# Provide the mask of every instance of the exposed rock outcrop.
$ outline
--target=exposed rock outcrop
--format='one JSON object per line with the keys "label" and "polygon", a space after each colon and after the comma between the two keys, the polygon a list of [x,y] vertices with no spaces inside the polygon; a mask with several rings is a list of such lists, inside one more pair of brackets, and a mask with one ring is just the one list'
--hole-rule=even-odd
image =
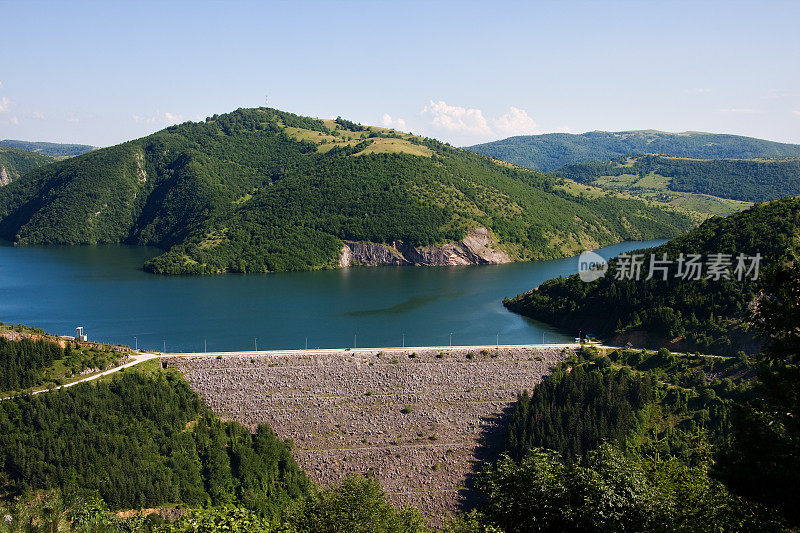
{"label": "exposed rock outcrop", "polygon": [[1,166],[0,167],[0,186],[3,186],[8,184],[11,183],[12,179],[5,167]]}
{"label": "exposed rock outcrop", "polygon": [[369,242],[346,241],[340,254],[339,265],[343,267],[354,265],[374,266],[381,265],[398,265],[407,264],[412,265],[445,266],[479,264],[496,264],[512,262],[507,253],[501,250],[490,232],[485,228],[475,228],[468,233],[465,238],[458,242],[429,246],[416,246],[400,241],[395,241],[390,245],[386,245]]}
{"label": "exposed rock outcrop", "polygon": [[145,183],[147,179],[147,174],[144,168],[144,155],[138,152],[135,156],[137,165],[136,173],[137,177],[139,183]]}

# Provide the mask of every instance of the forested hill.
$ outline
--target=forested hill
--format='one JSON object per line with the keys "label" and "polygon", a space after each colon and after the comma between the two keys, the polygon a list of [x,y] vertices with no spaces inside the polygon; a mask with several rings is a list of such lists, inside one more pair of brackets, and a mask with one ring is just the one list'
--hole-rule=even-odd
{"label": "forested hill", "polygon": [[162,273],[258,272],[336,267],[345,240],[424,245],[459,241],[472,229],[484,226],[512,259],[554,258],[623,240],[674,236],[690,228],[686,216],[611,194],[598,197],[578,196],[554,187],[555,177],[517,168],[432,140],[381,128],[362,126],[343,119],[320,121],[269,108],[243,109],[195,123],[187,122],[134,141],[94,151],[32,171],[0,191],[0,237],[22,244],[126,243],[157,246],[169,251],[146,264],[147,270]]}
{"label": "forested hill", "polygon": [[7,139],[0,141],[0,146],[10,147],[42,154],[55,157],[69,157],[78,155],[89,152],[95,149],[93,146],[80,144],[69,144],[46,142],[37,142]]}
{"label": "forested hill", "polygon": [[31,169],[36,168],[54,161],[54,158],[46,155],[19,149],[0,146],[0,187],[5,185],[18,178],[24,173]]}
{"label": "forested hill", "polygon": [[[549,280],[536,289],[504,301],[508,309],[574,331],[592,332],[618,344],[628,341],[640,345],[665,345],[686,350],[700,350],[706,353],[731,354],[742,350],[753,353],[759,345],[744,323],[753,300],[773,277],[780,274],[787,263],[797,260],[800,234],[800,198],[789,198],[756,205],[745,211],[723,218],[717,217],[710,219],[694,230],[655,249],[644,251],[640,280],[630,270],[611,260],[605,277],[589,283],[583,282],[577,275]],[[744,266],[749,270],[754,261],[746,258],[761,254],[758,279],[753,281],[754,270],[739,277],[736,271],[739,253],[745,256]],[[666,282],[663,270],[653,270],[654,277],[648,280],[651,253],[659,260],[666,254],[670,263],[659,263],[668,268]],[[699,275],[684,263],[679,265],[680,254],[687,261],[691,254],[698,254],[702,269]],[[729,279],[708,269],[715,260],[713,254],[727,254],[718,258],[717,264],[725,266]]]}
{"label": "forested hill", "polygon": [[570,134],[560,133],[514,137],[469,147],[467,149],[524,167],[549,172],[568,164],[592,161],[607,161],[625,155],[648,153],[710,159],[725,158],[800,157],[800,146],[741,136],[695,132],[673,133],[648,130],[617,132],[594,131],[581,134]]}
{"label": "forested hill", "polygon": [[639,155],[620,158],[606,162],[592,162],[567,165],[555,171],[556,175],[564,177],[583,183],[589,183],[603,187],[630,189],[661,187],[665,190],[705,194],[742,201],[758,202],[778,199],[787,196],[800,195],[800,158],[719,159],[711,160],[652,155]]}

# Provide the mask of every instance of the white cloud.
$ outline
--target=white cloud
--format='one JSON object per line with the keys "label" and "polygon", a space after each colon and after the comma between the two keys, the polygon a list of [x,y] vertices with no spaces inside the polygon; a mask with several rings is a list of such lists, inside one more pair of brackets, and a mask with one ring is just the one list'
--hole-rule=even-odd
{"label": "white cloud", "polygon": [[0,112],[5,112],[9,110],[11,102],[7,97],[0,97]]}
{"label": "white cloud", "polygon": [[533,119],[529,116],[525,110],[514,107],[510,107],[508,112],[497,119],[492,121],[493,126],[496,133],[502,135],[507,136],[531,134],[538,133],[537,126]]}
{"label": "white cloud", "polygon": [[554,132],[559,133],[572,133],[572,131],[569,126],[564,125],[564,126],[557,127],[554,131]]}
{"label": "white cloud", "polygon": [[175,124],[176,123],[182,122],[182,115],[178,114],[174,114],[169,112],[164,112],[163,116],[166,122]]}
{"label": "white cloud", "polygon": [[2,88],[3,84],[0,80],[0,88]]}
{"label": "white cloud", "polygon": [[183,115],[167,112],[156,111],[155,114],[147,116],[137,115],[132,115],[132,119],[137,123],[150,124],[157,124],[174,125],[183,122]]}
{"label": "white cloud", "polygon": [[692,88],[688,89],[685,89],[683,92],[687,94],[699,94],[710,93],[712,89],[708,88]]}
{"label": "white cloud", "polygon": [[423,108],[422,114],[432,117],[431,124],[437,128],[446,130],[450,132],[456,133],[476,135],[492,135],[491,129],[481,110],[448,105],[445,101],[431,102]]}
{"label": "white cloud", "polygon": [[793,110],[792,113],[796,115],[800,116],[800,110]]}
{"label": "white cloud", "polygon": [[31,115],[32,117],[40,120],[45,119],[45,115],[43,113],[36,111],[35,111],[31,113]]}
{"label": "white cloud", "polygon": [[526,110],[511,106],[507,112],[496,118],[486,117],[482,110],[448,105],[445,101],[431,102],[422,109],[422,115],[430,117],[430,124],[438,129],[456,134],[485,137],[498,136],[505,137],[518,135],[535,134],[541,132],[533,118],[529,116]]}
{"label": "white cloud", "polygon": [[763,110],[748,108],[729,108],[725,109],[719,109],[719,113],[726,114],[740,114],[745,115],[758,114],[763,113]]}
{"label": "white cloud", "polygon": [[388,113],[384,113],[382,117],[382,123],[384,127],[395,129],[403,131],[407,131],[407,125],[405,120],[401,118],[393,119]]}

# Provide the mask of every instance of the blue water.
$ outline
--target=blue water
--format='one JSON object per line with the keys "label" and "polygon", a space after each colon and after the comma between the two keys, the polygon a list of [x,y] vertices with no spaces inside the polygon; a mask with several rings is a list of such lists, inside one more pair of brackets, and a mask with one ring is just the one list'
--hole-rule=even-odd
{"label": "blue water", "polygon": [[[493,344],[505,344],[571,341],[576,332],[564,332],[506,311],[501,299],[531,289],[549,278],[577,273],[577,258],[538,262],[458,267],[361,267],[328,271],[199,277],[156,276],[140,270],[144,260],[159,253],[157,249],[123,246],[61,247],[16,247],[0,244],[0,322],[31,325],[53,333],[73,335],[76,326],[83,326],[90,339],[151,349],[174,351],[220,351],[283,348],[336,347],[400,346],[404,341],[406,346],[448,345],[451,337],[454,345]],[[625,242],[596,251],[605,258],[634,249],[655,246],[665,241]]]}

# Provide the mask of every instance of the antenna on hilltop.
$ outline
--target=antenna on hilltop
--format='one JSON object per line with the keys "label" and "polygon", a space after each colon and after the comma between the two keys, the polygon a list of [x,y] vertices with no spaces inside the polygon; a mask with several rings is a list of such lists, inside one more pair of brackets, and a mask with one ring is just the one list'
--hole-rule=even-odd
{"label": "antenna on hilltop", "polygon": [[265,96],[265,107],[268,107],[268,96],[269,95]]}

